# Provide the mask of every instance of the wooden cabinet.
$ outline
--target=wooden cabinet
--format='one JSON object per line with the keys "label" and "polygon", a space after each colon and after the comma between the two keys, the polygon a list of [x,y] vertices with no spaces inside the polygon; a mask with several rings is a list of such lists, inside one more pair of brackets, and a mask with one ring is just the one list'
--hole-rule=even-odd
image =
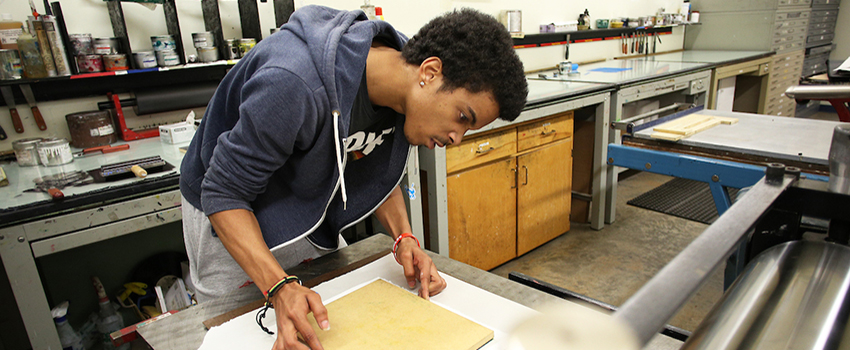
{"label": "wooden cabinet", "polygon": [[449,240],[449,256],[454,259],[485,270],[491,269],[531,250],[568,231],[571,197],[573,112],[567,112],[526,124],[499,129],[480,135],[474,135],[459,145],[446,148]]}

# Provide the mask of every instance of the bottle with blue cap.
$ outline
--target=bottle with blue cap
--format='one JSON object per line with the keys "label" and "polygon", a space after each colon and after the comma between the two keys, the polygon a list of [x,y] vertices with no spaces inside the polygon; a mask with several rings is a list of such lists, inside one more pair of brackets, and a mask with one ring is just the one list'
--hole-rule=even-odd
{"label": "bottle with blue cap", "polygon": [[85,350],[82,340],[80,336],[72,327],[68,322],[66,318],[67,311],[69,306],[69,302],[65,301],[52,309],[51,311],[59,336],[61,345],[63,350]]}

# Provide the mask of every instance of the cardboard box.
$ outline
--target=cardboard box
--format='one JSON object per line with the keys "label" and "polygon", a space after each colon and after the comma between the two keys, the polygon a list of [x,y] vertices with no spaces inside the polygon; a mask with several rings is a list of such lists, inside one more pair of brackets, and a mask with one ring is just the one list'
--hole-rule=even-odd
{"label": "cardboard box", "polygon": [[159,126],[160,138],[163,143],[174,144],[191,141],[194,135],[195,131],[194,125],[182,121],[181,123]]}

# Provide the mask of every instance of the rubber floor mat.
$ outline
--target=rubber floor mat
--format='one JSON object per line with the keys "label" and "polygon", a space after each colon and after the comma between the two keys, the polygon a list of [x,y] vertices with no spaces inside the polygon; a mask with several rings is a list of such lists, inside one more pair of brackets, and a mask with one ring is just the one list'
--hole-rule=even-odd
{"label": "rubber floor mat", "polygon": [[[674,179],[627,202],[627,204],[707,224],[713,223],[719,216],[708,184],[700,181],[678,178]],[[737,195],[739,189],[726,188],[733,203]]]}

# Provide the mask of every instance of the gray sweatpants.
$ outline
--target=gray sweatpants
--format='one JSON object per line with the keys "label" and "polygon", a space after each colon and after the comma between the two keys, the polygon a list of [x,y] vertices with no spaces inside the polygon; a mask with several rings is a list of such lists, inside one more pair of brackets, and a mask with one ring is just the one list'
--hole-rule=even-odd
{"label": "gray sweatpants", "polygon": [[[245,287],[256,288],[248,276],[226,250],[218,237],[213,236],[211,224],[206,215],[183,198],[182,200],[183,228],[184,241],[189,259],[191,279],[188,288],[194,290],[197,301],[202,302],[219,297],[235,289]],[[319,248],[310,243],[305,237],[285,243],[282,247],[275,248],[272,252],[284,270],[295,266],[308,259],[316,258],[333,251]],[[345,247],[346,243],[340,234],[339,240],[340,248]]]}

